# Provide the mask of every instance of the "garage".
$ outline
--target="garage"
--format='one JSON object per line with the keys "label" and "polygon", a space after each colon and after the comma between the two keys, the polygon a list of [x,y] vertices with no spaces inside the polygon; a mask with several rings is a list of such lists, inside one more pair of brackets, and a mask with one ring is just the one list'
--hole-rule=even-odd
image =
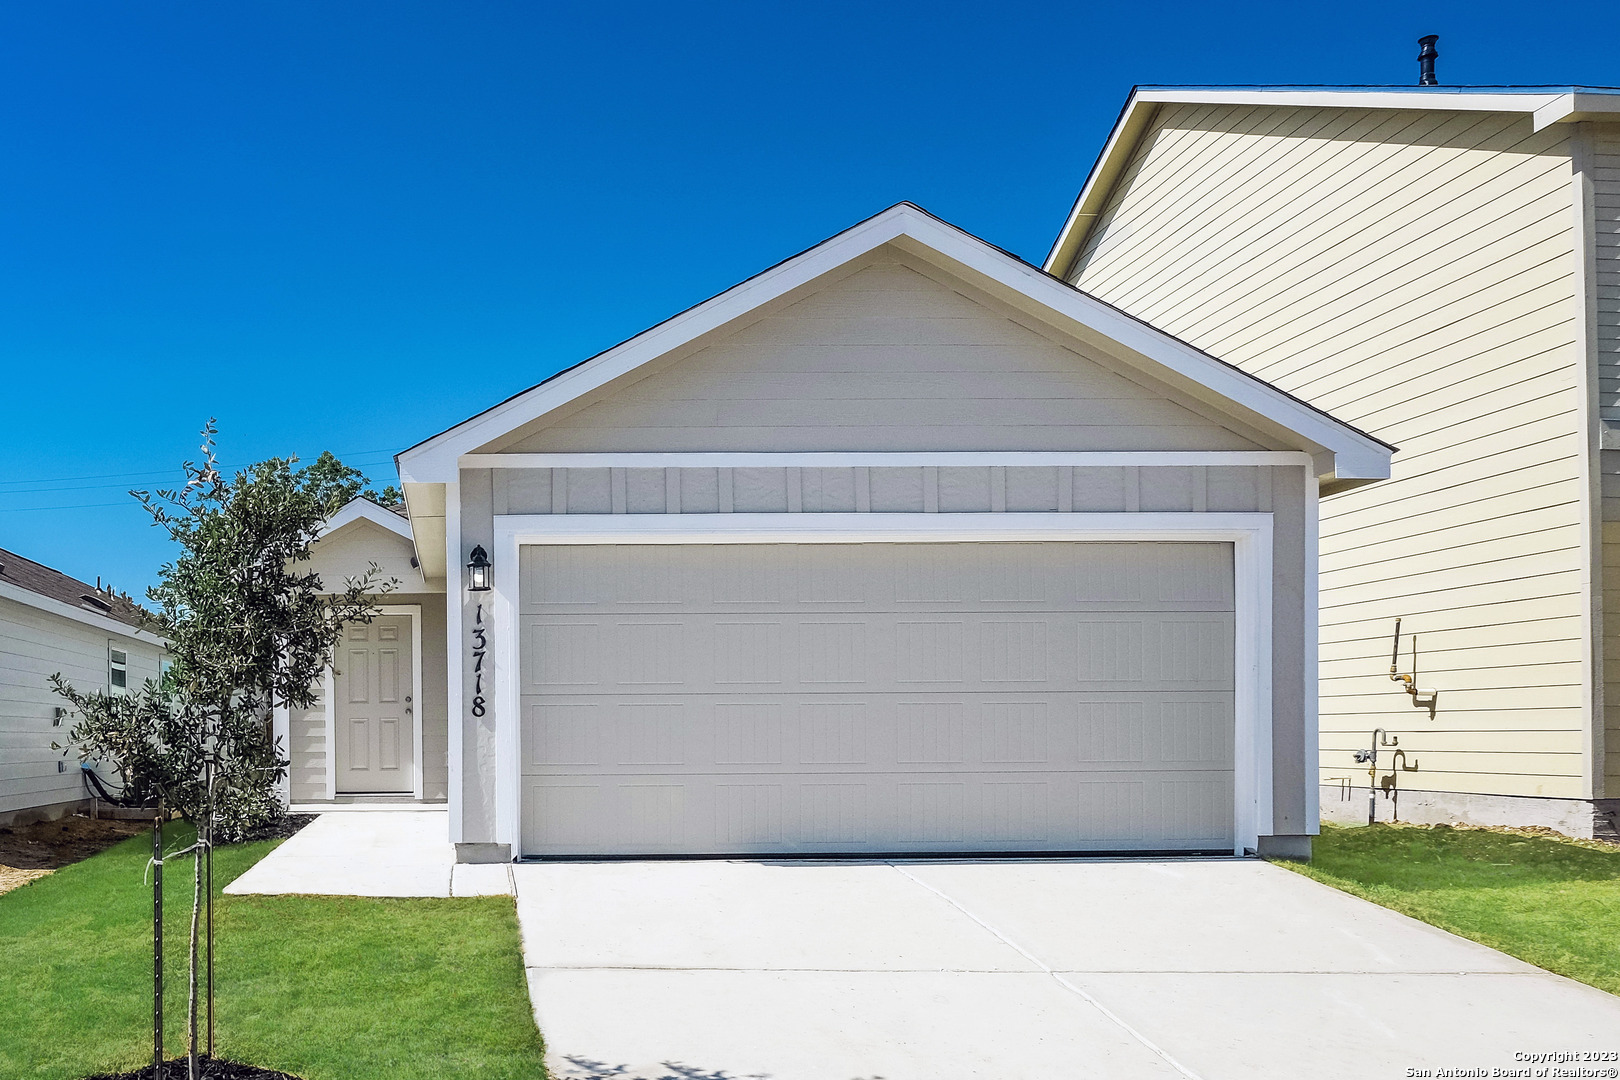
{"label": "garage", "polygon": [[899,204],[402,452],[398,459],[420,573],[446,589],[449,832],[461,862],[541,858],[1217,852],[1307,857],[1319,817],[1316,736],[1318,501],[1388,476],[1392,448],[1236,368],[1125,315],[909,204]]}
{"label": "garage", "polygon": [[1230,543],[939,543],[538,544],[519,548],[522,854],[534,856],[1159,851],[1232,850],[1234,835],[1234,569]]}

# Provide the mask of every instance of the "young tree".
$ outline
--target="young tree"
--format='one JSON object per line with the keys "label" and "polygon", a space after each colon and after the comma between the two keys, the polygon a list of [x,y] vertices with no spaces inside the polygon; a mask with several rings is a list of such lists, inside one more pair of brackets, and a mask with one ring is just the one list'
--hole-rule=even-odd
{"label": "young tree", "polygon": [[[120,773],[127,797],[160,801],[194,826],[211,825],[208,835],[232,841],[282,814],[276,790],[289,765],[283,749],[274,742],[270,720],[275,707],[307,708],[346,623],[370,621],[377,613],[375,597],[399,586],[376,567],[334,589],[304,564],[324,521],[355,496],[366,493],[365,477],[328,453],[302,469],[295,458],[272,458],[227,476],[220,471],[215,452],[215,422],[204,428],[201,461],[184,463],[185,484],[177,489],[131,492],[180,549],[174,561],[161,567],[158,585],[148,590],[149,629],[167,639],[172,662],[161,683],[150,681],[126,695],[80,691],[55,674],[52,685],[78,712],[69,743],[81,760],[109,763]],[[190,936],[188,1050],[192,1077],[196,1076],[198,940],[203,844],[201,831],[198,842],[171,857],[192,854],[196,876]],[[377,501],[398,495],[389,488]]]}

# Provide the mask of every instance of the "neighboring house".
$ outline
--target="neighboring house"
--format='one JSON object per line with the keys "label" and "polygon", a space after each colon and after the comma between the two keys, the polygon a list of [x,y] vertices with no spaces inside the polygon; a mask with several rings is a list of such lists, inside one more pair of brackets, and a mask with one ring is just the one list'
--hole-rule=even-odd
{"label": "neighboring house", "polygon": [[[1333,816],[1364,817],[1370,774],[1353,756],[1385,728],[1399,746],[1381,746],[1377,770],[1379,817],[1549,825],[1580,836],[1610,829],[1620,801],[1620,500],[1620,296],[1620,91],[1558,88],[1141,88],[1132,94],[1045,266],[1053,275],[1401,447],[1389,482],[1331,494],[1322,504],[1321,682],[1323,807]],[[1401,620],[1399,673],[1416,672],[1417,701],[1389,676],[1396,620]]]}
{"label": "neighboring house", "polygon": [[[159,676],[164,649],[162,639],[140,628],[139,609],[125,596],[82,582],[14,553],[0,549],[0,823],[56,818],[91,804],[78,759],[51,746],[65,741],[74,721],[66,701],[52,691],[48,677],[58,672],[80,690],[118,693]],[[108,777],[109,785],[116,790],[117,779]]]}
{"label": "neighboring house", "polygon": [[[349,506],[316,546],[315,564],[331,583],[375,560],[406,584],[393,611],[345,640],[321,707],[276,720],[293,754],[293,802],[448,798],[451,838],[464,862],[556,855],[1257,850],[1305,856],[1317,824],[1314,628],[1317,496],[1388,476],[1389,446],[907,204],[901,204],[399,455],[410,522],[365,502]],[[474,587],[485,555],[492,587]]]}

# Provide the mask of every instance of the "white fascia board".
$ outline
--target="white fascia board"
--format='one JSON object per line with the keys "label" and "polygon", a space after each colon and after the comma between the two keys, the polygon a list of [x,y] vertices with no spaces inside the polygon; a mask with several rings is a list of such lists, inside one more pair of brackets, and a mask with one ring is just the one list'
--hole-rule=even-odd
{"label": "white fascia board", "polygon": [[557,377],[400,455],[399,468],[405,482],[455,482],[464,454],[607,383],[890,241],[905,237],[929,253],[939,255],[1183,377],[1339,456],[1364,459],[1362,477],[1387,477],[1390,448],[1262,382],[1099,301],[915,207],[903,203]]}
{"label": "white fascia board", "polygon": [[1101,211],[1101,205],[1127,162],[1140,134],[1157,108],[1156,104],[1142,104],[1138,91],[1133,89],[1103,147],[1093,164],[1066,221],[1043,264],[1042,270],[1065,278],[1075,251]]}
{"label": "white fascia board", "polygon": [[356,521],[363,520],[380,526],[404,539],[415,541],[407,519],[362,497],[351,500],[324,522],[319,533],[324,537]]}
{"label": "white fascia board", "polygon": [[0,598],[9,599],[29,607],[87,625],[111,634],[163,648],[167,648],[167,641],[159,636],[111,618],[20,587],[7,582],[0,582]]}
{"label": "white fascia board", "polygon": [[1382,88],[1229,88],[1185,89],[1172,87],[1139,89],[1135,94],[1139,101],[1209,104],[1263,105],[1384,109],[1435,109],[1451,111],[1522,112],[1532,113],[1557,97],[1566,96],[1555,91],[1477,92],[1459,87],[1414,87],[1410,89]]}
{"label": "white fascia board", "polygon": [[1199,104],[1475,111],[1531,114],[1536,132],[1552,124],[1589,116],[1620,113],[1620,94],[1571,91],[1472,92],[1459,88],[1415,87],[1410,90],[1392,89],[1134,88],[1042,267],[1049,273],[1065,276],[1111,189],[1154,110],[1161,104]]}
{"label": "white fascia board", "polygon": [[1532,114],[1534,130],[1539,131],[1553,124],[1590,119],[1613,119],[1620,111],[1620,94],[1585,91],[1576,89],[1569,93],[1560,94],[1537,107]]}

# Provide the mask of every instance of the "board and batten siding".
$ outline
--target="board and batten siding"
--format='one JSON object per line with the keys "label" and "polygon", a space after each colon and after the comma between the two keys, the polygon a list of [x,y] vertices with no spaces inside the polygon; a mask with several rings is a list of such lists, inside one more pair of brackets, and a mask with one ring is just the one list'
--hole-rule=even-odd
{"label": "board and batten siding", "polygon": [[[68,704],[51,690],[48,677],[59,672],[80,691],[109,690],[109,648],[121,648],[126,654],[129,688],[158,677],[161,648],[0,597],[0,813],[72,802],[87,798],[77,758],[50,747],[53,742],[65,743],[74,720],[70,717],[53,726],[55,710]],[[66,769],[58,773],[58,761],[66,761]]]}
{"label": "board and batten siding", "polygon": [[[1403,788],[1508,795],[1581,797],[1593,795],[1584,661],[1586,432],[1582,402],[1571,167],[1567,135],[1559,124],[1536,134],[1527,115],[1166,103],[1158,111],[1067,276],[1075,285],[1400,447],[1390,480],[1325,498],[1321,516],[1321,761],[1323,782],[1366,782],[1351,753],[1382,726],[1401,738],[1396,782]],[[1388,673],[1395,618],[1417,637],[1419,686],[1440,689],[1437,714],[1414,708]]]}

